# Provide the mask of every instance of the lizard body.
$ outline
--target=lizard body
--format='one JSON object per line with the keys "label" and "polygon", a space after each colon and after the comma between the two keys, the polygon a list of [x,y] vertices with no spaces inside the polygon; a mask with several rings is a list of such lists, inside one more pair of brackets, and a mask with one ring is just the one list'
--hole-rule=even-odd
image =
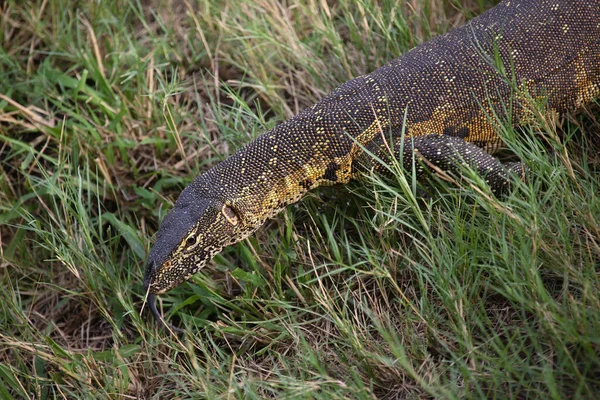
{"label": "lizard body", "polygon": [[313,106],[255,139],[230,157],[198,177],[182,192],[174,207],[164,219],[149,257],[144,282],[152,297],[168,290],[189,278],[224,247],[244,239],[287,205],[297,201],[311,189],[324,184],[346,183],[365,169],[379,167],[368,154],[383,154],[389,145],[402,150],[394,156],[418,154],[436,165],[449,170],[460,162],[466,162],[487,177],[492,189],[499,189],[507,180],[507,169],[490,155],[502,144],[495,127],[497,119],[508,120],[514,126],[526,124],[532,117],[529,100],[544,100],[549,111],[562,115],[590,102],[600,94],[600,0],[506,0],[465,25],[415,48],[371,73],[346,82]]}

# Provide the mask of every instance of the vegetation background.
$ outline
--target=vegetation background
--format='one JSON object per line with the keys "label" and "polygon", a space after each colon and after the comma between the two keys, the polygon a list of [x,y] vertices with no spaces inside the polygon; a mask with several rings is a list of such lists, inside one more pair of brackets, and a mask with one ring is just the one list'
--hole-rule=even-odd
{"label": "vegetation background", "polygon": [[464,182],[434,180],[423,187],[398,173],[391,180],[367,175],[361,182],[317,191],[273,220],[251,238],[222,252],[203,273],[160,298],[166,318],[188,330],[184,337],[169,337],[143,309],[142,278],[145,258],[160,222],[182,189],[197,175],[256,136],[314,102],[342,82],[372,70],[413,47],[464,22],[492,6],[494,2],[470,0],[329,0],[178,0],[30,1],[6,0],[0,8],[0,398],[323,398],[389,399],[402,398],[594,398],[600,391],[600,139],[595,106],[560,124],[541,113],[536,124],[518,132],[498,124],[509,148],[532,168],[529,180],[518,183],[510,195],[498,200],[476,176]]}

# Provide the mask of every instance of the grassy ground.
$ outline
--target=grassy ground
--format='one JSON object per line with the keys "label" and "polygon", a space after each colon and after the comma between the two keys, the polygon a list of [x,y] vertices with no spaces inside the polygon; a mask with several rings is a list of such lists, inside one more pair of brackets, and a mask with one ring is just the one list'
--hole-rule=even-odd
{"label": "grassy ground", "polygon": [[408,49],[471,18],[493,5],[484,1],[305,1],[300,4],[267,0],[134,1],[7,0],[0,10],[0,398],[410,398],[592,398],[600,389],[600,166],[597,112],[588,112],[557,127],[544,117],[523,133],[503,130],[511,150],[531,165],[531,177],[506,198],[496,199],[475,178],[458,190],[452,181],[423,187],[431,196],[419,200],[413,183],[398,175],[390,181],[371,176],[348,187],[322,189],[280,215],[251,238],[222,252],[204,273],[160,298],[166,317],[189,330],[181,339],[168,337],[142,309],[144,260],[160,221],[183,187],[197,175],[260,133],[317,100],[341,82],[371,70]]}

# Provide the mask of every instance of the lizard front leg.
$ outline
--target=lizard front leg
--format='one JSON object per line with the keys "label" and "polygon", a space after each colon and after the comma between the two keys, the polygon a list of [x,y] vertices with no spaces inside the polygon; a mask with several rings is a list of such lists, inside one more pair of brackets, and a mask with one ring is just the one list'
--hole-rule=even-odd
{"label": "lizard front leg", "polygon": [[[409,171],[415,167],[417,179],[422,179],[426,175],[428,167],[433,167],[457,176],[461,175],[465,167],[471,168],[483,177],[495,195],[502,195],[509,189],[512,175],[524,177],[527,169],[523,162],[516,162],[502,163],[500,160],[474,144],[454,136],[434,134],[420,136],[396,138],[392,145],[384,144],[378,144],[379,150],[375,153],[370,153],[384,162],[389,159],[389,154],[393,152],[393,157],[401,161],[405,171]],[[380,171],[384,169],[380,166],[376,166],[376,170]]]}

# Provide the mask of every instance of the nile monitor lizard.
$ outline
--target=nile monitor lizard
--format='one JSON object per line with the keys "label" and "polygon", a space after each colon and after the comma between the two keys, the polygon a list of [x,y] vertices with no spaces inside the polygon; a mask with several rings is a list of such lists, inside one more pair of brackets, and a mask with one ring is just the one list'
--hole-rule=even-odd
{"label": "nile monitor lizard", "polygon": [[152,311],[161,320],[154,304],[154,296],[165,292],[191,277],[224,247],[241,241],[289,204],[298,201],[310,190],[323,184],[346,183],[365,169],[379,167],[371,155],[380,155],[391,149],[405,164],[415,155],[440,168],[453,171],[466,163],[485,177],[493,190],[500,190],[508,178],[508,169],[491,155],[502,143],[495,128],[496,118],[507,120],[514,126],[526,124],[533,114],[527,100],[544,100],[550,112],[562,114],[586,104],[600,94],[600,0],[506,0],[463,26],[419,46],[371,73],[346,82],[316,104],[250,142],[233,155],[198,177],[181,193],[174,207],[163,220],[154,246],[150,252],[144,281]]}

